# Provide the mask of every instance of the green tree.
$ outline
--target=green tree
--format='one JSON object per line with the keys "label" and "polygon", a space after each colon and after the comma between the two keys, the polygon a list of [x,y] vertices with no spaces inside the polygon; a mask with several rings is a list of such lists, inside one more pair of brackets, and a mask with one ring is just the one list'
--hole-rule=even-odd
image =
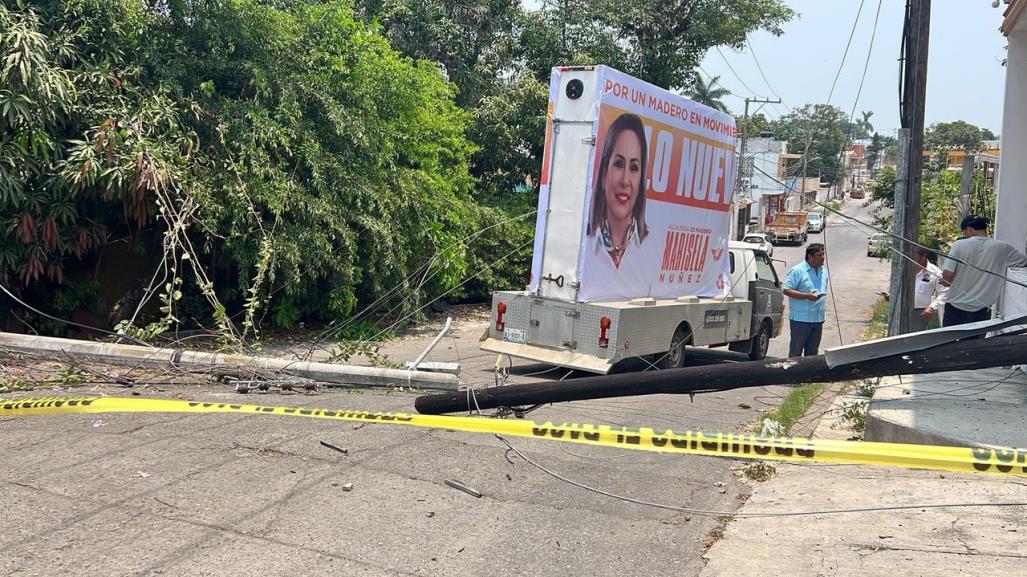
{"label": "green tree", "polygon": [[893,167],[885,167],[877,173],[876,178],[869,187],[872,200],[876,201],[889,208],[893,208],[896,184],[896,173]]}
{"label": "green tree", "polygon": [[775,124],[777,137],[788,142],[789,153],[808,154],[807,172],[810,176],[820,174],[823,180],[835,185],[845,176],[839,172],[839,158],[844,144],[848,141],[846,134],[848,123],[847,115],[839,107],[823,104],[808,104],[780,118]]}
{"label": "green tree", "polygon": [[698,103],[723,112],[728,112],[728,108],[720,99],[731,94],[726,88],[718,87],[719,76],[713,76],[708,83],[703,81],[701,77],[697,78],[693,88],[688,93],[689,98]]}
{"label": "green tree", "polygon": [[744,49],[746,36],[758,30],[765,30],[779,36],[782,32],[781,25],[793,17],[795,12],[780,0],[737,0],[726,4],[718,0],[634,0],[627,2],[620,0],[577,1],[579,8],[573,15],[582,23],[572,41],[584,35],[586,41],[599,38],[608,50],[618,55],[610,60],[619,64],[623,71],[661,87],[672,89],[685,89],[693,86],[698,79],[695,70],[708,49],[714,46],[724,45]]}
{"label": "green tree", "polygon": [[377,22],[395,50],[414,59],[438,63],[449,79],[458,87],[457,102],[462,107],[473,107],[484,96],[494,93],[497,77],[509,68],[516,39],[514,28],[522,13],[519,0],[463,0],[456,2],[449,0],[352,0],[357,16],[368,22]]}
{"label": "green tree", "polygon": [[464,240],[480,225],[483,214],[473,200],[469,161],[475,149],[465,136],[472,119],[454,104],[454,91],[433,63],[413,62],[391,49],[386,39],[354,19],[348,0],[267,3],[247,0],[202,0],[154,4],[143,0],[82,0],[75,2],[38,2],[14,11],[0,5],[0,45],[7,60],[33,59],[3,71],[0,99],[9,103],[0,149],[0,219],[6,222],[0,273],[34,283],[46,274],[59,281],[59,266],[70,258],[92,258],[115,233],[136,230],[170,277],[165,294],[167,319],[174,321],[173,305],[189,287],[209,297],[215,318],[227,323],[225,306],[246,311],[246,328],[254,328],[273,295],[281,302],[274,316],[284,322],[302,315],[343,318],[359,305],[383,298],[397,314],[412,307],[411,292],[431,297],[455,285],[473,260]]}
{"label": "green tree", "polygon": [[924,133],[924,147],[933,150],[959,150],[974,151],[980,149],[982,140],[986,138],[985,134],[995,137],[990,131],[985,131],[978,127],[961,120],[952,122],[931,124]]}
{"label": "green tree", "polygon": [[736,125],[740,131],[744,131],[745,135],[749,138],[754,138],[759,136],[763,132],[774,132],[775,128],[775,123],[771,121],[762,113],[757,113],[749,116],[747,120],[740,116],[736,116]]}

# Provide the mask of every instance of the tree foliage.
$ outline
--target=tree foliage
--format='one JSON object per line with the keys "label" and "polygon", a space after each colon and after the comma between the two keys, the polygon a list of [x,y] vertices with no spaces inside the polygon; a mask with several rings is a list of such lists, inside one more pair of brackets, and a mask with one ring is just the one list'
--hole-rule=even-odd
{"label": "tree foliage", "polygon": [[[34,162],[4,162],[2,218],[15,226],[5,245],[2,272],[29,282],[109,242],[113,229],[191,226],[199,255],[225,284],[208,288],[237,303],[262,303],[272,292],[300,304],[303,313],[331,317],[349,314],[360,300],[367,302],[426,279],[423,290],[437,293],[467,273],[468,257],[462,240],[479,222],[467,163],[474,149],[465,136],[471,118],[454,104],[453,91],[432,63],[413,64],[392,50],[385,39],[354,19],[346,1],[271,4],[251,1],[203,1],[171,3],[159,9],[144,1],[83,0],[75,3],[37,2],[22,10],[4,10],[3,55],[29,53],[34,62],[5,71],[3,100],[24,105],[9,107],[2,154]],[[170,214],[188,201],[197,205],[195,222],[177,223]],[[414,274],[430,261],[432,274]],[[175,206],[158,203],[164,192]]]}
{"label": "tree foliage", "polygon": [[820,175],[823,181],[836,185],[844,176],[839,170],[840,156],[844,145],[849,141],[847,137],[848,117],[839,107],[825,104],[808,104],[783,116],[772,124],[777,138],[788,142],[789,153],[807,154],[807,175]]}
{"label": "tree foliage", "polygon": [[712,76],[708,82],[703,81],[701,77],[696,79],[694,86],[688,93],[689,98],[696,102],[717,110],[724,112],[728,112],[728,108],[720,99],[730,94],[730,91],[725,88],[718,86],[719,76]]}
{"label": "tree foliage", "polygon": [[975,151],[981,148],[982,140],[995,138],[994,134],[989,130],[981,128],[961,120],[951,122],[935,123],[928,127],[924,135],[924,148],[934,150],[956,150]]}
{"label": "tree foliage", "polygon": [[869,187],[872,200],[877,201],[889,208],[894,208],[894,199],[896,184],[896,173],[894,168],[890,167],[885,167],[879,171],[876,178]]}
{"label": "tree foliage", "polygon": [[565,0],[527,9],[515,0],[21,0],[0,5],[0,278],[23,287],[60,285],[70,264],[94,262],[114,242],[127,239],[153,262],[152,292],[162,291],[162,323],[174,323],[184,302],[205,301],[222,327],[233,313],[245,313],[244,331],[255,328],[264,315],[284,326],[304,317],[343,318],[363,304],[383,301],[396,318],[415,303],[449,294],[458,298],[524,284],[530,249],[534,178],[540,171],[549,68],[554,65],[605,63],[664,87],[691,89],[697,63],[712,45],[740,46],[755,29],[775,32],[794,14],[781,0],[665,0],[633,2]]}

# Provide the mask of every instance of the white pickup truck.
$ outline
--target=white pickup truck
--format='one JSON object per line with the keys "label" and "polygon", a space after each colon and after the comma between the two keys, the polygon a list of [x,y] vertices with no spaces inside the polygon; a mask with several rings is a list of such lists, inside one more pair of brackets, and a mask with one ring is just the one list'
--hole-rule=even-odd
{"label": "white pickup truck", "polygon": [[[731,196],[736,171],[734,118],[604,67],[554,68],[551,90],[531,282],[527,290],[493,293],[490,325],[481,338],[480,349],[605,375],[618,361],[646,355],[663,368],[681,367],[684,363],[686,346],[725,346],[759,360],[767,354],[770,339],[780,334],[784,302],[781,281],[768,255],[749,244],[730,242]],[[638,235],[617,236],[609,222],[627,216]],[[618,122],[634,129],[617,132]]]}

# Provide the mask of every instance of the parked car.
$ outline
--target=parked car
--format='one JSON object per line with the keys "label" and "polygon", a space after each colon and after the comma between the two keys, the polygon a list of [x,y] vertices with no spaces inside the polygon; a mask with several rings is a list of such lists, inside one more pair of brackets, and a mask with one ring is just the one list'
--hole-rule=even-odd
{"label": "parked car", "polygon": [[889,234],[885,233],[874,233],[868,240],[867,256],[870,257],[874,256],[883,257],[887,256],[889,252],[891,244],[891,239]]}
{"label": "parked car", "polygon": [[808,212],[807,217],[808,233],[817,233],[822,232],[826,225],[824,214],[820,212]]}
{"label": "parked car", "polygon": [[754,245],[759,250],[766,252],[768,256],[773,256],[773,246],[765,234],[747,234],[742,240],[743,243]]}
{"label": "parked car", "polygon": [[853,189],[850,193],[850,198],[855,199],[864,199],[865,195],[864,190],[860,189]]}

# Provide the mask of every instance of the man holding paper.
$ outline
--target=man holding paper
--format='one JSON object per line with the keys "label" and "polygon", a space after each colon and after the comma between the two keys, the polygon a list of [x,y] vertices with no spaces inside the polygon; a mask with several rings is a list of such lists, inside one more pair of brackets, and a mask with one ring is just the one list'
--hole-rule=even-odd
{"label": "man holding paper", "polygon": [[821,341],[824,321],[826,316],[826,303],[824,299],[828,285],[828,274],[824,265],[826,258],[825,246],[820,243],[810,243],[805,249],[805,261],[791,268],[785,280],[783,292],[789,299],[790,338],[789,357],[808,356],[815,356]]}

